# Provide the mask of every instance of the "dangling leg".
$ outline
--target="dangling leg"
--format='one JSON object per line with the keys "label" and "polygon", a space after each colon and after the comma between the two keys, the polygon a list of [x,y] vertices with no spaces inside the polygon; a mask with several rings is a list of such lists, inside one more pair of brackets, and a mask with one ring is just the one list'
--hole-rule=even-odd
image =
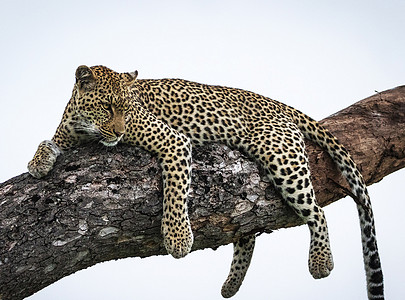
{"label": "dangling leg", "polygon": [[162,233],[164,237],[164,244],[167,251],[175,258],[182,258],[190,252],[193,244],[193,234],[191,229],[187,206],[187,200],[191,179],[191,145],[185,136],[181,135],[177,137],[177,150],[174,154],[170,151],[159,155],[159,161],[162,167],[163,189],[163,204]]}
{"label": "dangling leg", "polygon": [[255,235],[251,235],[249,236],[243,237],[238,241],[234,243],[234,250],[232,262],[229,274],[226,280],[221,289],[221,293],[224,298],[229,298],[235,295],[239,289],[242,283],[250,264],[254,249],[255,243]]}
{"label": "dangling leg", "polygon": [[303,220],[309,226],[311,237],[309,256],[309,270],[314,278],[322,278],[328,276],[333,267],[333,261],[329,241],[328,230],[325,217],[322,209],[317,205],[310,178],[310,174],[302,136],[301,132],[292,124],[288,124],[282,125],[278,124],[270,129],[259,128],[254,130],[251,134],[250,140],[246,151],[260,162],[264,167],[270,179],[286,201]]}

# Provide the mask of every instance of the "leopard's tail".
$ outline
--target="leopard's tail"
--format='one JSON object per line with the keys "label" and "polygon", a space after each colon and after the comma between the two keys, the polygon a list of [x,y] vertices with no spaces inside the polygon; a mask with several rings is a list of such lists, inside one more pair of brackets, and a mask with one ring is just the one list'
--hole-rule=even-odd
{"label": "leopard's tail", "polygon": [[247,271],[250,264],[254,249],[255,243],[255,235],[251,235],[249,236],[243,237],[234,243],[234,250],[232,262],[230,270],[228,277],[222,287],[221,293],[224,298],[229,298],[235,295],[239,289],[242,283]]}
{"label": "leopard's tail", "polygon": [[357,206],[361,230],[364,264],[366,273],[367,281],[368,299],[384,299],[383,276],[377,245],[374,218],[371,204],[365,182],[357,166],[344,146],[324,127],[306,115],[287,107],[287,112],[292,118],[306,138],[315,142],[327,151],[337,165],[339,169],[348,182]]}

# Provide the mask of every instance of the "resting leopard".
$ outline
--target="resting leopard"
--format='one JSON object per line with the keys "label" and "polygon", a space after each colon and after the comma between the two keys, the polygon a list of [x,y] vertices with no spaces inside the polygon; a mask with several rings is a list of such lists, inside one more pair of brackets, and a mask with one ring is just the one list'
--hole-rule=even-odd
{"label": "resting leopard", "polygon": [[[315,200],[304,144],[304,137],[315,142],[326,150],[333,159],[347,180],[356,199],[361,227],[363,252],[369,299],[383,299],[383,279],[376,239],[372,209],[365,183],[361,174],[347,151],[329,131],[304,114],[284,104],[248,91],[226,87],[206,85],[179,79],[139,80],[136,73],[117,73],[103,66],[80,66],[76,71],[76,79],[71,98],[66,107],[61,121],[52,140],[41,142],[34,157],[28,164],[29,171],[34,177],[41,178],[49,173],[58,155],[88,140],[96,140],[107,146],[113,146],[120,142],[143,148],[154,153],[162,167],[163,187],[163,215],[161,227],[166,249],[174,258],[181,258],[190,252],[193,242],[193,236],[187,211],[187,200],[190,184],[192,147],[212,143],[223,143],[248,155],[261,165],[269,178],[286,202],[308,226],[310,231],[309,270],[314,278],[327,277],[333,268],[333,263],[325,215]],[[238,291],[248,268],[254,247],[255,236],[247,236],[234,244],[234,255],[229,276],[222,289],[223,297],[231,297]]]}

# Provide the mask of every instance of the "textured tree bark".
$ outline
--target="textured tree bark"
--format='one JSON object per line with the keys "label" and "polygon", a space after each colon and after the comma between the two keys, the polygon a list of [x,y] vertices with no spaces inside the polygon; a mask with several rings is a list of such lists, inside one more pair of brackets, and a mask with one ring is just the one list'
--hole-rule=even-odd
{"label": "textured tree bark", "polygon": [[[0,184],[0,299],[22,299],[65,276],[100,262],[120,258],[138,256],[142,257],[166,254],[160,232],[162,199],[160,170],[155,158],[146,152],[122,145],[115,148],[106,148],[95,144],[66,153],[60,157],[50,175],[39,181],[26,173]],[[195,239],[193,250],[218,247],[232,242],[244,235],[300,225],[301,221],[283,202],[254,163],[239,153],[218,144],[193,150],[193,180],[189,202],[189,212]],[[388,174],[405,166],[405,85],[367,98],[325,119],[321,122],[344,143],[362,170],[367,184],[375,183]],[[345,183],[328,155],[308,141],[307,145],[314,186],[319,204],[325,206],[346,195]]]}

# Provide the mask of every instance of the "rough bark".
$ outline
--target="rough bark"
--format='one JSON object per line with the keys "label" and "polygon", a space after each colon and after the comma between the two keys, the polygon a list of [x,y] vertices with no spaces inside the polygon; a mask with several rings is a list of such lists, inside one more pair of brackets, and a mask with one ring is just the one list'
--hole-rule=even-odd
{"label": "rough bark", "polygon": [[[38,180],[25,173],[0,184],[0,299],[22,299],[65,276],[100,262],[120,258],[138,256],[142,257],[166,254],[160,232],[162,199],[160,170],[155,158],[141,150],[124,146],[105,148],[98,145],[91,145],[67,153],[59,158],[52,173],[42,180]],[[194,149],[193,161],[193,181],[189,204],[189,212],[195,237],[193,249],[214,248],[233,242],[241,236],[249,233],[266,232],[302,224],[299,218],[283,203],[253,162],[237,152],[220,145],[212,145],[199,149]],[[375,183],[388,174],[405,166],[405,85],[375,95],[359,102],[325,119],[321,122],[344,143],[362,170],[367,184]],[[345,182],[327,154],[308,141],[307,148],[310,158],[313,181],[319,203],[324,206],[346,195]]]}

